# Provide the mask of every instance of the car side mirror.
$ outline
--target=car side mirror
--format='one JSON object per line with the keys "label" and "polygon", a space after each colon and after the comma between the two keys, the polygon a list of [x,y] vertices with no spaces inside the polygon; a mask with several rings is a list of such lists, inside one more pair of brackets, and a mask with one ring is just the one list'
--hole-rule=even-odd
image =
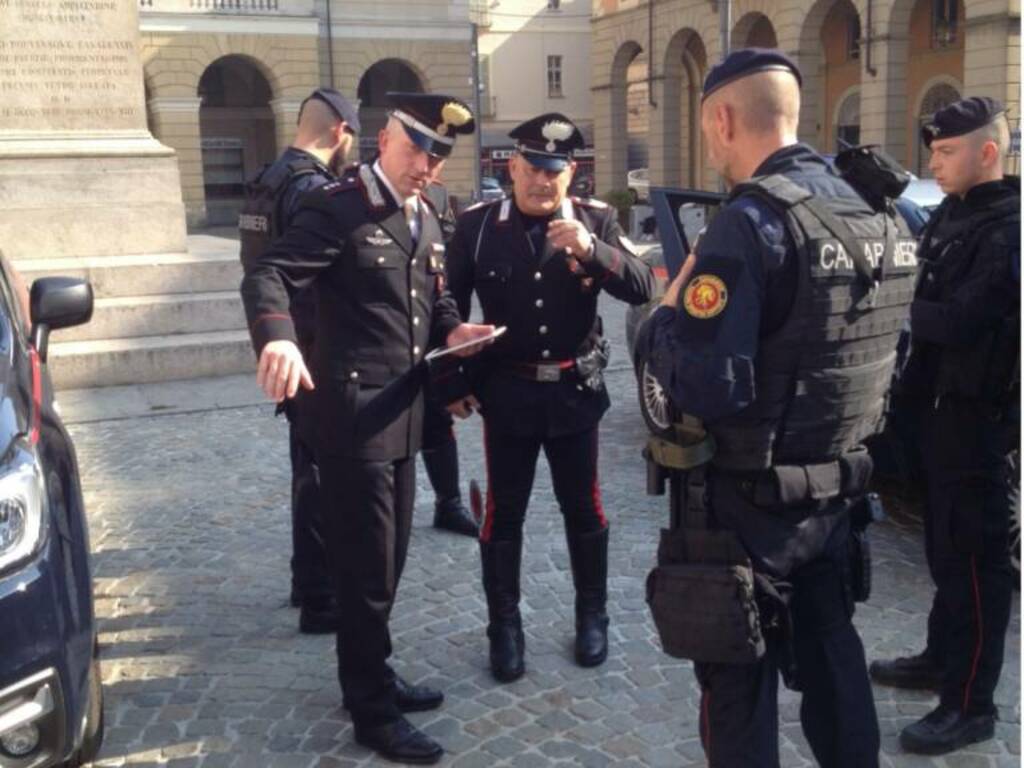
{"label": "car side mirror", "polygon": [[38,353],[41,361],[46,362],[49,335],[51,331],[83,324],[91,319],[93,311],[93,292],[91,284],[83,279],[68,277],[48,277],[35,280],[32,285],[30,295],[31,334],[32,342]]}

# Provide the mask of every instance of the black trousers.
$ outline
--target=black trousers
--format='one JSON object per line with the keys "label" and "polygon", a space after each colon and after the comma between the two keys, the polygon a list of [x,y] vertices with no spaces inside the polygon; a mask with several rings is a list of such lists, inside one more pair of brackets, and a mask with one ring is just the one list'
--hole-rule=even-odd
{"label": "black trousers", "polygon": [[485,415],[484,420],[484,441],[487,475],[487,498],[485,515],[481,531],[481,541],[519,540],[533,486],[538,457],[542,448],[549,464],[555,494],[568,532],[587,533],[602,529],[608,524],[602,506],[598,476],[598,428],[596,424],[583,431],[559,437],[552,437],[494,432]]}
{"label": "black trousers", "polygon": [[994,713],[993,697],[1003,665],[1005,637],[1011,614],[1014,574],[1009,561],[1009,523],[1012,506],[1019,504],[1019,478],[1007,455],[1016,445],[1018,425],[994,422],[957,402],[946,402],[935,412],[926,443],[927,510],[925,515],[926,555],[936,590],[929,616],[926,652],[943,672],[942,704],[970,714]]}
{"label": "black trousers", "polygon": [[[880,738],[863,646],[851,621],[852,606],[844,581],[843,553],[838,546],[834,552],[796,568],[790,576],[793,590],[790,604],[793,638],[791,647],[797,670],[797,681],[802,694],[800,714],[803,730],[819,765],[831,768],[873,768],[878,766]],[[777,768],[780,764],[778,741],[778,679],[786,651],[777,636],[769,635],[767,653],[756,664],[740,665],[694,663],[695,674],[701,687],[700,735],[710,768]]]}
{"label": "black trousers", "polygon": [[421,449],[425,451],[435,449],[455,440],[455,436],[453,431],[454,421],[452,415],[432,398],[427,397],[424,410],[423,435]]}
{"label": "black trousers", "polygon": [[370,461],[334,456],[322,456],[321,477],[325,503],[330,560],[336,575],[340,608],[343,618],[337,637],[339,678],[345,702],[356,724],[371,726],[393,721],[400,716],[395,701],[395,674],[388,663],[392,648],[388,623],[408,551],[415,492],[415,466],[413,458],[390,461]]}
{"label": "black trousers", "polygon": [[323,513],[321,504],[319,472],[312,440],[313,424],[311,415],[312,399],[308,393],[300,392],[293,401],[286,403],[285,410],[289,423],[290,458],[292,474],[291,490],[292,546],[291,570],[293,591],[299,594],[303,602],[318,603],[334,595],[335,589],[327,562]]}

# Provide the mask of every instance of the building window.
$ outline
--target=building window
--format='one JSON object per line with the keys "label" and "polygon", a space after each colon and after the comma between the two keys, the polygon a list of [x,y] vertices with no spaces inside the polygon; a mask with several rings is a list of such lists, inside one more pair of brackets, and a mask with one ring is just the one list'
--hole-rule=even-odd
{"label": "building window", "polygon": [[856,60],[860,58],[861,35],[861,27],[858,14],[855,12],[849,16],[847,23],[847,60]]}
{"label": "building window", "polygon": [[562,77],[562,56],[558,55],[549,55],[547,58],[547,73],[548,95],[551,98],[559,98],[563,97]]}
{"label": "building window", "polygon": [[836,151],[838,152],[860,144],[860,91],[853,91],[843,100],[837,112],[835,132],[836,138]]}
{"label": "building window", "polygon": [[933,0],[932,7],[932,41],[933,47],[948,47],[956,44],[958,31],[959,0]]}

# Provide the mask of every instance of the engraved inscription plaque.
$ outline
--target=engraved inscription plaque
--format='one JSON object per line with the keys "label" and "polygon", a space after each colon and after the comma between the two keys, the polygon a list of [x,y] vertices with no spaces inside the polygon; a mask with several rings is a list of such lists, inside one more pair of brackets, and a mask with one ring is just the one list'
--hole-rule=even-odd
{"label": "engraved inscription plaque", "polygon": [[146,129],[142,71],[137,48],[138,31],[137,0],[0,0],[0,134],[33,132],[128,131]]}

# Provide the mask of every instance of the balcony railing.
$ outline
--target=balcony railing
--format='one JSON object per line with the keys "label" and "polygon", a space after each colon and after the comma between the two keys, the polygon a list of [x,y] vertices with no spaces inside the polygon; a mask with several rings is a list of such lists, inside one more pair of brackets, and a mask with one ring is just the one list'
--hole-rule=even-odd
{"label": "balcony railing", "polygon": [[144,12],[192,14],[238,15],[265,15],[310,16],[314,14],[314,0],[139,0],[140,10]]}

